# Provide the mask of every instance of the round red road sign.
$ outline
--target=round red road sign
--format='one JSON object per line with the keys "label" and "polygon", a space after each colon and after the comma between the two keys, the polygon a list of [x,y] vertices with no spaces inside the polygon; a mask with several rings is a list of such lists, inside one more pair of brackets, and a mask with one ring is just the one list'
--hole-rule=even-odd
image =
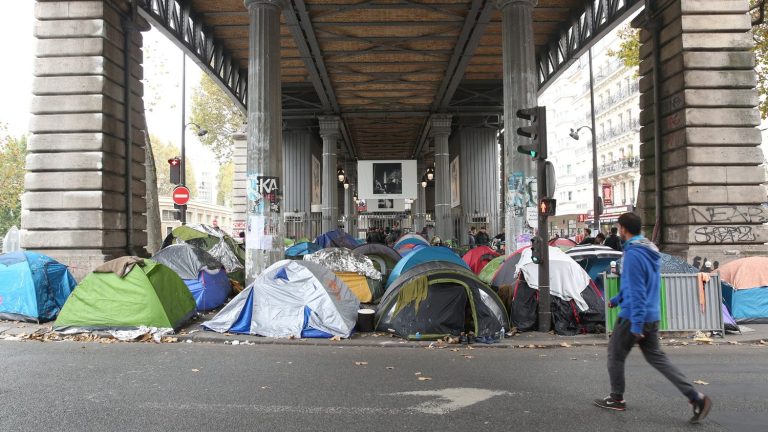
{"label": "round red road sign", "polygon": [[178,205],[183,205],[187,204],[190,199],[191,194],[189,189],[185,186],[177,186],[173,191],[172,196],[173,202]]}

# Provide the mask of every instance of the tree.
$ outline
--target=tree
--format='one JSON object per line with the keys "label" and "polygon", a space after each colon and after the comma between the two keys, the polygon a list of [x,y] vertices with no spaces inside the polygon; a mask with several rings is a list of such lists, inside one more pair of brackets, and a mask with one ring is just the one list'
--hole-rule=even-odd
{"label": "tree", "polygon": [[[174,145],[168,142],[164,142],[154,135],[149,135],[155,162],[157,166],[156,175],[157,181],[158,195],[161,197],[166,196],[170,196],[176,185],[170,183],[170,168],[167,161],[180,155],[180,149]],[[189,158],[187,158],[186,177],[186,186],[190,189],[191,195],[194,199],[197,193],[197,184],[194,172],[194,168]]]}
{"label": "tree", "polygon": [[20,227],[21,207],[21,195],[24,190],[24,184],[26,149],[27,140],[25,136],[17,138],[7,135],[7,129],[5,125],[0,124],[0,173],[2,173],[2,182],[0,182],[0,233],[4,233],[13,226]]}
{"label": "tree", "polygon": [[201,142],[212,150],[219,162],[229,161],[232,157],[233,147],[232,135],[239,131],[244,121],[243,115],[227,95],[207,75],[203,74],[200,84],[193,92],[192,98],[191,121],[197,123],[209,133],[200,138]]}
{"label": "tree", "polygon": [[221,165],[217,178],[218,185],[217,188],[217,205],[229,206],[228,207],[232,205],[232,200],[234,181],[234,163],[231,161]]}
{"label": "tree", "polygon": [[[758,107],[762,118],[768,118],[768,22],[760,16],[760,9],[765,7],[764,0],[750,0],[751,13],[754,24],[752,28],[755,45],[754,50],[756,59],[757,89],[759,97]],[[626,67],[633,68],[638,68],[640,64],[640,35],[638,30],[627,25],[618,32],[621,43],[617,50],[609,49],[608,54],[621,60]]]}

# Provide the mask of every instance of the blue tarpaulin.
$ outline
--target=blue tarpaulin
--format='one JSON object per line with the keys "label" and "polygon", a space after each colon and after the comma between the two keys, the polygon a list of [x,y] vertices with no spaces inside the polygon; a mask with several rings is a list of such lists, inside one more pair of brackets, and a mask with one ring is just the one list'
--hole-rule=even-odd
{"label": "blue tarpaulin", "polygon": [[68,270],[66,266],[45,255],[27,251],[0,255],[0,318],[5,319],[31,321],[49,321],[55,319],[67,299],[77,283]]}
{"label": "blue tarpaulin", "polygon": [[300,258],[306,255],[311,254],[318,251],[323,248],[317,244],[306,242],[302,242],[292,246],[287,249],[285,253],[285,258]]}
{"label": "blue tarpaulin", "polygon": [[322,248],[339,247],[350,249],[356,248],[360,243],[350,235],[342,230],[334,230],[322,234],[317,237],[314,243],[318,245]]}

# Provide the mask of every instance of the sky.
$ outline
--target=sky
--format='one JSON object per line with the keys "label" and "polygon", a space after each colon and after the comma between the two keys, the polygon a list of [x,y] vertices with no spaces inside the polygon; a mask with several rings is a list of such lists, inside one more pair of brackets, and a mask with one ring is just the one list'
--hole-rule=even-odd
{"label": "sky", "polygon": [[[9,133],[16,136],[27,134],[29,125],[36,40],[34,36],[34,0],[0,0],[0,40],[15,42],[3,43],[4,59],[3,66],[0,70],[0,122],[7,125]],[[149,132],[163,140],[179,146],[181,134],[181,98],[182,52],[167,38],[154,29],[144,34],[145,55],[144,74],[145,107]],[[188,156],[196,167],[211,166],[211,161],[215,161],[214,155],[197,140],[196,134],[188,128],[186,144]],[[187,57],[187,117],[189,116],[192,91],[199,83],[202,72],[192,60]],[[213,175],[215,180],[216,170],[211,170]],[[196,178],[201,179],[199,172]]]}

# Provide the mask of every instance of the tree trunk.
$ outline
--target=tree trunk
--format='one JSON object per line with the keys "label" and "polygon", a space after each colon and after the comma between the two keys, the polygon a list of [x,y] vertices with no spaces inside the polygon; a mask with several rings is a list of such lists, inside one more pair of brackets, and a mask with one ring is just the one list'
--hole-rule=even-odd
{"label": "tree trunk", "polygon": [[159,250],[162,244],[163,236],[161,229],[161,223],[159,206],[156,167],[150,139],[146,130],[144,130],[145,144],[146,195],[147,217],[147,250],[151,255]]}

